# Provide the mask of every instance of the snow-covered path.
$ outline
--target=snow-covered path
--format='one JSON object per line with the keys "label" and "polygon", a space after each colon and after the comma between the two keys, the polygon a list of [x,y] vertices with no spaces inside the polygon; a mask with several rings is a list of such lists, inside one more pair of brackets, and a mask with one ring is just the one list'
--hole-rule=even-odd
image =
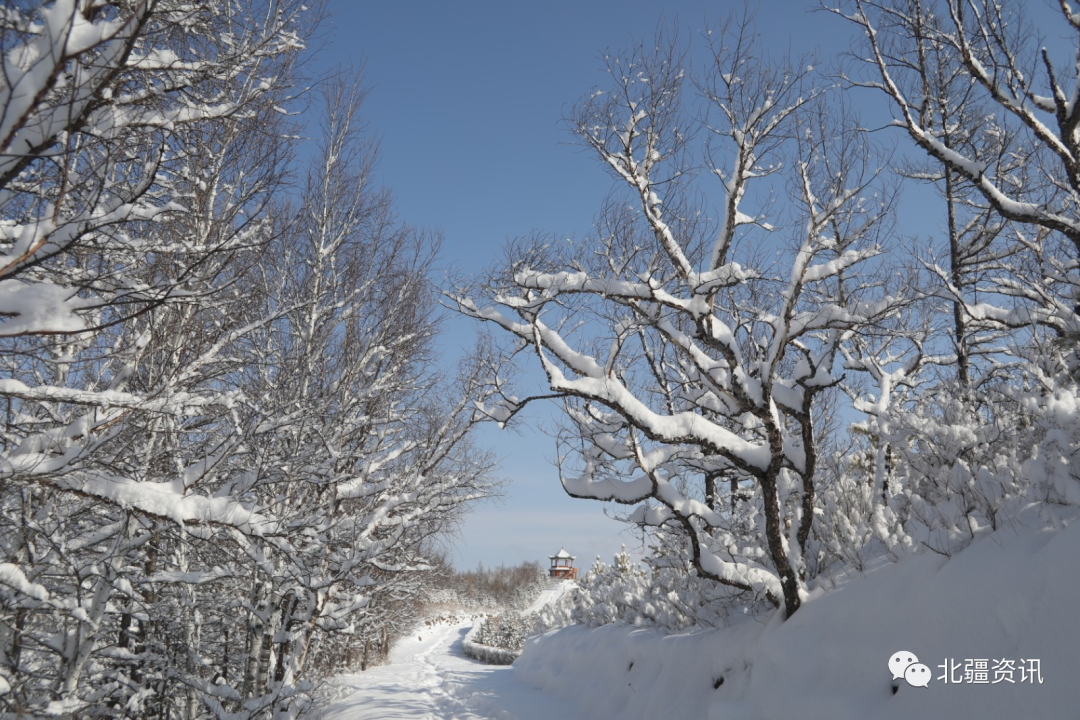
{"label": "snow-covered path", "polygon": [[577,586],[575,582],[564,580],[550,580],[544,589],[524,612],[527,613],[533,613],[537,612],[545,606],[556,601],[567,592]]}
{"label": "snow-covered path", "polygon": [[391,652],[389,664],[361,673],[336,677],[337,698],[327,709],[324,718],[331,720],[584,720],[570,704],[514,680],[512,667],[483,665],[462,655],[462,640],[472,625],[472,620],[457,624],[422,627],[412,636],[401,640]]}

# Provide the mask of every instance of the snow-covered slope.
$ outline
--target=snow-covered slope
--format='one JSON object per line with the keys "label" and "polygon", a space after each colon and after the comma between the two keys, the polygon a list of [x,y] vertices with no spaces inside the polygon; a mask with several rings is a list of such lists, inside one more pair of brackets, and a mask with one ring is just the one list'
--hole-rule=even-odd
{"label": "snow-covered slope", "polygon": [[[810,601],[789,621],[751,619],[728,629],[663,637],[653,631],[611,625],[592,630],[574,626],[531,640],[514,667],[518,680],[570,700],[590,718],[618,720],[783,718],[853,720],[880,718],[903,720],[938,717],[992,719],[1080,717],[1080,521],[1058,531],[1030,517],[1027,523],[987,535],[953,558],[928,553],[883,566]],[[915,687],[902,679],[894,681],[887,662],[898,650],[913,653],[933,674],[928,687]],[[959,680],[976,680],[975,660],[986,660],[986,683],[942,681],[946,671]],[[1038,661],[1039,677],[1032,675],[1033,661]]]}
{"label": "snow-covered slope", "polygon": [[576,587],[576,583],[570,580],[550,580],[545,588],[530,605],[525,611],[527,613],[535,613],[547,605],[556,601],[572,588]]}

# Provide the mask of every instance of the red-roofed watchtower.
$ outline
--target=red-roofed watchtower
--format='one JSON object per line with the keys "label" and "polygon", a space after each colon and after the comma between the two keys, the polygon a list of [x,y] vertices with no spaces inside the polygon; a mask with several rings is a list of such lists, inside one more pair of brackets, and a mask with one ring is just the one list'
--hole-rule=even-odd
{"label": "red-roofed watchtower", "polygon": [[573,561],[577,558],[568,554],[563,548],[557,554],[549,557],[551,564],[549,571],[549,577],[555,579],[575,579],[577,574],[577,568],[573,567]]}

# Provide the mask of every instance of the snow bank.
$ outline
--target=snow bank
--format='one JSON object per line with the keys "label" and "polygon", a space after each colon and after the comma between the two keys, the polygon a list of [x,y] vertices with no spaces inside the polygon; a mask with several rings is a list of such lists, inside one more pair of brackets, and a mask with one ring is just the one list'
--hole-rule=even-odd
{"label": "snow bank", "polygon": [[[724,629],[663,636],[656,632],[615,625],[592,629],[574,626],[532,639],[515,665],[515,676],[523,682],[575,702],[589,717],[628,720],[707,718],[715,720],[791,717],[840,719],[951,717],[992,719],[1072,717],[1080,706],[1080,683],[1073,677],[1080,666],[1080,629],[1076,599],[1080,593],[1080,522],[1058,531],[1031,517],[1027,523],[985,536],[951,559],[930,552],[880,567],[810,600],[789,622],[749,620]],[[933,680],[923,689],[891,677],[888,658],[898,650],[913,653],[931,669]],[[988,660],[988,683],[944,682],[945,672],[962,681],[975,660]],[[1025,671],[1037,659],[1041,684]],[[1015,668],[1008,683],[1003,659]]]}
{"label": "snow bank", "polygon": [[549,633],[529,641],[523,654],[515,664],[515,677],[525,683],[575,702],[585,715],[597,718],[642,719],[707,718],[711,702],[719,696],[713,686],[723,677],[721,688],[736,689],[748,683],[748,663],[745,654],[762,628],[754,623],[745,623],[726,632],[724,638],[714,631],[665,636],[652,629],[633,629],[623,625],[609,625],[597,628],[574,626]]}

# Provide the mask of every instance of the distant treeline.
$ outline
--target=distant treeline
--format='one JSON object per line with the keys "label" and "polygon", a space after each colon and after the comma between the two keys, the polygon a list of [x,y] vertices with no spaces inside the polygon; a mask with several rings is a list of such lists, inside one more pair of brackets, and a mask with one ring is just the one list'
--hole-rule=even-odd
{"label": "distant treeline", "polygon": [[503,607],[520,609],[526,606],[536,597],[546,584],[546,573],[538,562],[526,562],[510,567],[503,565],[487,568],[481,563],[473,570],[458,571],[444,562],[436,576],[435,586],[445,592],[434,594],[437,599],[456,602],[466,607],[481,608]]}

